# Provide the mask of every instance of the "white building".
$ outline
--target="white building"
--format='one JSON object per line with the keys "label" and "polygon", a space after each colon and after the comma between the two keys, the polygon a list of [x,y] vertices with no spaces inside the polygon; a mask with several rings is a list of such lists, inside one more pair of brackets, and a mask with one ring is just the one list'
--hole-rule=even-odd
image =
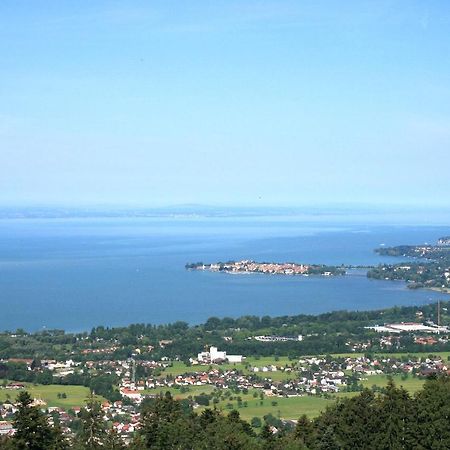
{"label": "white building", "polygon": [[126,397],[135,402],[140,403],[142,400],[142,395],[137,390],[133,389],[126,388],[122,387],[120,390],[120,395],[121,393],[122,397]]}
{"label": "white building", "polygon": [[378,326],[364,327],[367,329],[372,329],[377,332],[401,333],[402,332],[414,332],[437,333],[447,333],[450,331],[448,327],[435,325],[431,326],[424,325],[420,323],[407,322],[405,323],[399,323],[387,324],[383,326]]}
{"label": "white building", "polygon": [[223,362],[238,363],[242,363],[244,357],[241,355],[229,355],[224,351],[219,351],[217,347],[211,346],[209,351],[202,352],[198,354],[198,363],[210,363]]}

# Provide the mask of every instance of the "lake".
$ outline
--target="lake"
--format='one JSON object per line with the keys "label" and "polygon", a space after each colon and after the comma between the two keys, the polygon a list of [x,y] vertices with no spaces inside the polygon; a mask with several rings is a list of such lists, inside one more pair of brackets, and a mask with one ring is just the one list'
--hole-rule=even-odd
{"label": "lake", "polygon": [[140,322],[160,324],[181,320],[194,324],[202,322],[211,316],[269,315],[273,316],[323,312],[342,309],[363,310],[400,305],[418,305],[449,297],[445,295],[425,290],[408,290],[403,283],[367,279],[364,272],[357,271],[346,277],[296,277],[249,274],[237,275],[184,270],[187,262],[211,262],[245,259],[265,261],[341,264],[377,264],[381,262],[398,260],[377,255],[373,250],[381,244],[389,245],[435,242],[440,236],[449,234],[449,227],[423,224],[419,226],[371,224],[343,219],[332,221],[315,217],[306,218],[300,217],[223,218],[189,217],[82,219],[0,219],[0,330],[57,328],[73,331],[83,331],[97,325],[114,326]]}

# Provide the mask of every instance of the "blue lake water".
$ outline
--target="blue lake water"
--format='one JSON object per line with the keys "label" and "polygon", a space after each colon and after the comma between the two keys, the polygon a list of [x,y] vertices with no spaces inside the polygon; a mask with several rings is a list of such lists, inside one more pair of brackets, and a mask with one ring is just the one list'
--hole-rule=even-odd
{"label": "blue lake water", "polygon": [[396,259],[381,257],[372,250],[381,244],[392,245],[411,243],[435,242],[438,237],[449,234],[449,227],[424,225],[419,226],[367,224],[338,221],[271,218],[192,218],[99,219],[6,219],[0,221],[0,330],[58,328],[74,331],[87,330],[96,325],[116,326],[139,322],[152,323],[166,323],[178,320],[199,324],[211,316],[270,315],[293,315],[301,313],[319,313],[338,309],[364,310],[399,305],[418,305],[449,296],[425,290],[408,290],[403,283],[371,280],[359,271],[349,276],[332,278],[253,275],[234,275],[204,272],[186,271],[183,266],[188,262],[251,259],[262,261],[284,261],[337,264],[375,264]]}

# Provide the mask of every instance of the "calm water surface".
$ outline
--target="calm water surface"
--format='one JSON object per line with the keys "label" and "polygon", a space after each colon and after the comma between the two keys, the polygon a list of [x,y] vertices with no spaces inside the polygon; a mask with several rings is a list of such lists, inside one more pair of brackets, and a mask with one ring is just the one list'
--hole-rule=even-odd
{"label": "calm water surface", "polygon": [[287,261],[336,264],[375,264],[396,259],[382,258],[372,251],[381,244],[392,245],[407,243],[434,242],[440,236],[450,234],[447,226],[389,226],[303,221],[291,219],[218,219],[214,218],[167,219],[149,218],[145,219],[32,219],[0,221],[0,330],[11,330],[21,327],[31,330],[46,328],[61,328],[72,331],[87,330],[96,325],[124,325],[137,322],[164,323],[180,320],[196,323],[203,322],[210,316],[271,315],[290,315],[302,313],[317,313],[341,309],[363,310],[390,306],[423,304],[447,296],[424,290],[407,290],[403,283],[371,280],[357,272],[349,276],[332,278],[252,275],[235,275],[185,271],[184,266],[186,262],[250,259],[262,261]]}

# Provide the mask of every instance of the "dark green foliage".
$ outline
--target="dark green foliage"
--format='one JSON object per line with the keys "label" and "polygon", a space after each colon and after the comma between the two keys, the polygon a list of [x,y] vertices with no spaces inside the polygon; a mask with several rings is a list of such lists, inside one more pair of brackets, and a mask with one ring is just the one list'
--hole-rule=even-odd
{"label": "dark green foliage", "polygon": [[255,428],[260,428],[262,425],[262,420],[258,417],[253,417],[251,421],[251,426]]}
{"label": "dark green foliage", "polygon": [[0,436],[0,449],[5,450],[14,450],[18,447],[15,447],[13,440],[13,439],[6,436]]}
{"label": "dark green foliage", "polygon": [[259,444],[249,424],[241,419],[237,411],[231,411],[229,415],[225,417],[216,411],[207,409],[199,415],[193,414],[191,410],[186,411],[181,402],[173,400],[168,392],[165,396],[155,399],[144,406],[142,414],[142,427],[135,441],[135,448],[158,449],[172,449],[179,448],[188,449],[192,448],[199,449],[237,449],[259,449]]}
{"label": "dark green foliage", "polygon": [[105,441],[107,436],[106,427],[99,402],[95,400],[94,396],[92,394],[87,400],[86,407],[82,409],[80,413],[81,425],[80,430],[77,436],[75,448],[82,450],[98,450],[104,448],[103,444]]}
{"label": "dark green foliage", "polygon": [[380,397],[375,412],[376,413],[378,428],[372,431],[373,438],[373,442],[376,448],[383,448],[395,450],[399,449],[412,448],[407,444],[413,440],[409,438],[414,432],[415,425],[412,421],[411,417],[413,404],[408,394],[404,389],[395,387],[394,383],[390,380],[384,395]]}
{"label": "dark green foliage", "polygon": [[126,449],[125,445],[123,441],[114,429],[109,429],[104,440],[104,444],[103,449],[106,450],[124,450]]}
{"label": "dark green foliage", "polygon": [[298,420],[292,436],[295,441],[300,445],[307,447],[311,446],[315,441],[317,435],[312,422],[304,414]]}
{"label": "dark green foliage", "polygon": [[46,417],[38,408],[31,406],[32,400],[28,392],[22,392],[17,396],[18,409],[14,421],[14,425],[16,432],[12,440],[12,448],[19,450],[61,450],[65,448],[65,442],[61,435],[59,428],[51,428]]}
{"label": "dark green foliage", "polygon": [[90,381],[89,387],[91,391],[98,395],[105,396],[108,400],[113,401],[120,400],[121,397],[118,391],[113,388],[117,381],[117,377],[114,375],[107,374],[104,374],[93,377]]}
{"label": "dark green foliage", "polygon": [[376,450],[417,449],[450,449],[450,380],[447,376],[442,378],[427,381],[422,391],[417,394],[415,398],[411,398],[405,390],[397,387],[390,381],[383,393],[377,397],[371,391],[365,390],[355,397],[342,400],[326,410],[317,418],[310,422],[305,416],[300,418],[294,431],[284,441],[294,442],[309,449],[372,449]]}
{"label": "dark green foliage", "polygon": [[426,382],[422,390],[418,393],[414,402],[414,428],[416,440],[419,449],[431,448],[439,450],[450,449],[450,377],[445,377],[438,379],[431,379]]}
{"label": "dark green foliage", "polygon": [[199,404],[199,405],[208,406],[209,406],[210,402],[210,398],[208,395],[204,394],[200,394],[200,395],[194,397],[195,402]]}
{"label": "dark green foliage", "polygon": [[190,448],[190,442],[192,442],[198,432],[197,425],[192,418],[192,414],[186,414],[183,410],[181,403],[173,400],[169,392],[165,396],[155,399],[144,406],[141,419],[142,426],[139,441],[144,443],[145,448],[157,449]]}

